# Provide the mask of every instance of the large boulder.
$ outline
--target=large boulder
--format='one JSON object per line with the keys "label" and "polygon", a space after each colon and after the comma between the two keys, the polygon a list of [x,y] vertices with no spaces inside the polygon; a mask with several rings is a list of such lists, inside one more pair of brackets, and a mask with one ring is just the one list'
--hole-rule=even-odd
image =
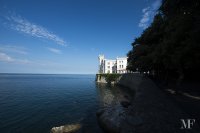
{"label": "large boulder", "polygon": [[112,133],[119,133],[121,127],[121,123],[125,117],[124,111],[123,107],[119,104],[116,105],[111,107],[106,107],[108,108],[101,109],[98,111],[97,112],[97,116],[99,124],[103,129],[104,130],[107,132]]}

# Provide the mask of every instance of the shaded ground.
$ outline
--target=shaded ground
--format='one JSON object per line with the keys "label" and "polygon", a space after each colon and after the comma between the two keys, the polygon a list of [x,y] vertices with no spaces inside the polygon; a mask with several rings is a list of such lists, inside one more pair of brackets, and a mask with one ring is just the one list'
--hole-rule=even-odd
{"label": "shaded ground", "polygon": [[192,129],[181,129],[182,125],[181,119],[192,119],[191,115],[177,105],[173,98],[159,89],[154,82],[148,78],[138,75],[131,74],[127,74],[122,77],[119,84],[127,87],[135,91],[134,99],[130,101],[130,106],[126,107],[122,104],[118,104],[112,107],[105,108],[101,110],[97,113],[101,126],[108,132],[125,133],[199,133],[200,131],[199,125],[195,123]]}
{"label": "shaded ground", "polygon": [[175,104],[193,118],[197,120],[196,122],[200,125],[200,83],[196,82],[186,82],[181,84],[179,88],[176,87],[176,85],[171,83],[171,84],[166,85],[160,81],[152,79],[161,90],[175,102]]}

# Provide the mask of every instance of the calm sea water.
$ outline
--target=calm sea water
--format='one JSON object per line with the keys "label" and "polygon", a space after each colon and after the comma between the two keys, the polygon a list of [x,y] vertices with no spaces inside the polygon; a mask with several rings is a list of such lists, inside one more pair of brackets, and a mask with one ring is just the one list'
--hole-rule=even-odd
{"label": "calm sea water", "polygon": [[95,75],[50,75],[28,74],[0,74],[0,133],[49,133],[51,128],[55,126],[59,126],[67,124],[73,124],[80,123],[82,126],[81,132],[102,133],[102,132],[97,123],[96,116],[96,112],[99,107],[102,103],[103,95],[110,93],[109,91],[105,92],[100,91],[98,86],[95,82]]}

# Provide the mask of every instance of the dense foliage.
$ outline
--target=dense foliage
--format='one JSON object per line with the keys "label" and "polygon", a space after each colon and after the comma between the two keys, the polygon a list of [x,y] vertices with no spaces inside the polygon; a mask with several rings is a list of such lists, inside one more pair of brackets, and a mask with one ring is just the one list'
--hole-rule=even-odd
{"label": "dense foliage", "polygon": [[120,74],[106,74],[106,78],[105,76],[107,82],[109,83],[117,81],[117,79],[122,75]]}
{"label": "dense foliage", "polygon": [[132,44],[133,48],[128,54],[128,69],[133,71],[137,70],[141,72],[149,71],[151,75],[154,75],[154,77],[158,77],[165,80],[172,79],[176,79],[177,82],[182,81],[185,79],[197,79],[200,73],[199,71],[200,65],[200,4],[200,0],[163,0],[161,5],[156,14],[152,23],[148,28],[144,30],[140,37],[136,38]]}
{"label": "dense foliage", "polygon": [[105,77],[106,82],[109,83],[117,81],[118,79],[121,75],[121,74],[114,73],[110,74],[112,73],[109,73],[105,74],[97,74],[100,75],[100,79],[101,77]]}

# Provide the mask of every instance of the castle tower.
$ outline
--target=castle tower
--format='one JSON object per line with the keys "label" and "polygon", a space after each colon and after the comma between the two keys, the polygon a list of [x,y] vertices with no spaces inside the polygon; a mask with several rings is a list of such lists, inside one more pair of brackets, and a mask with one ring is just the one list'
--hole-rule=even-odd
{"label": "castle tower", "polygon": [[99,58],[99,65],[101,65],[101,64],[104,59],[104,55],[99,55],[98,60]]}
{"label": "castle tower", "polygon": [[98,56],[99,62],[99,73],[103,73],[103,67],[104,55],[100,55]]}

